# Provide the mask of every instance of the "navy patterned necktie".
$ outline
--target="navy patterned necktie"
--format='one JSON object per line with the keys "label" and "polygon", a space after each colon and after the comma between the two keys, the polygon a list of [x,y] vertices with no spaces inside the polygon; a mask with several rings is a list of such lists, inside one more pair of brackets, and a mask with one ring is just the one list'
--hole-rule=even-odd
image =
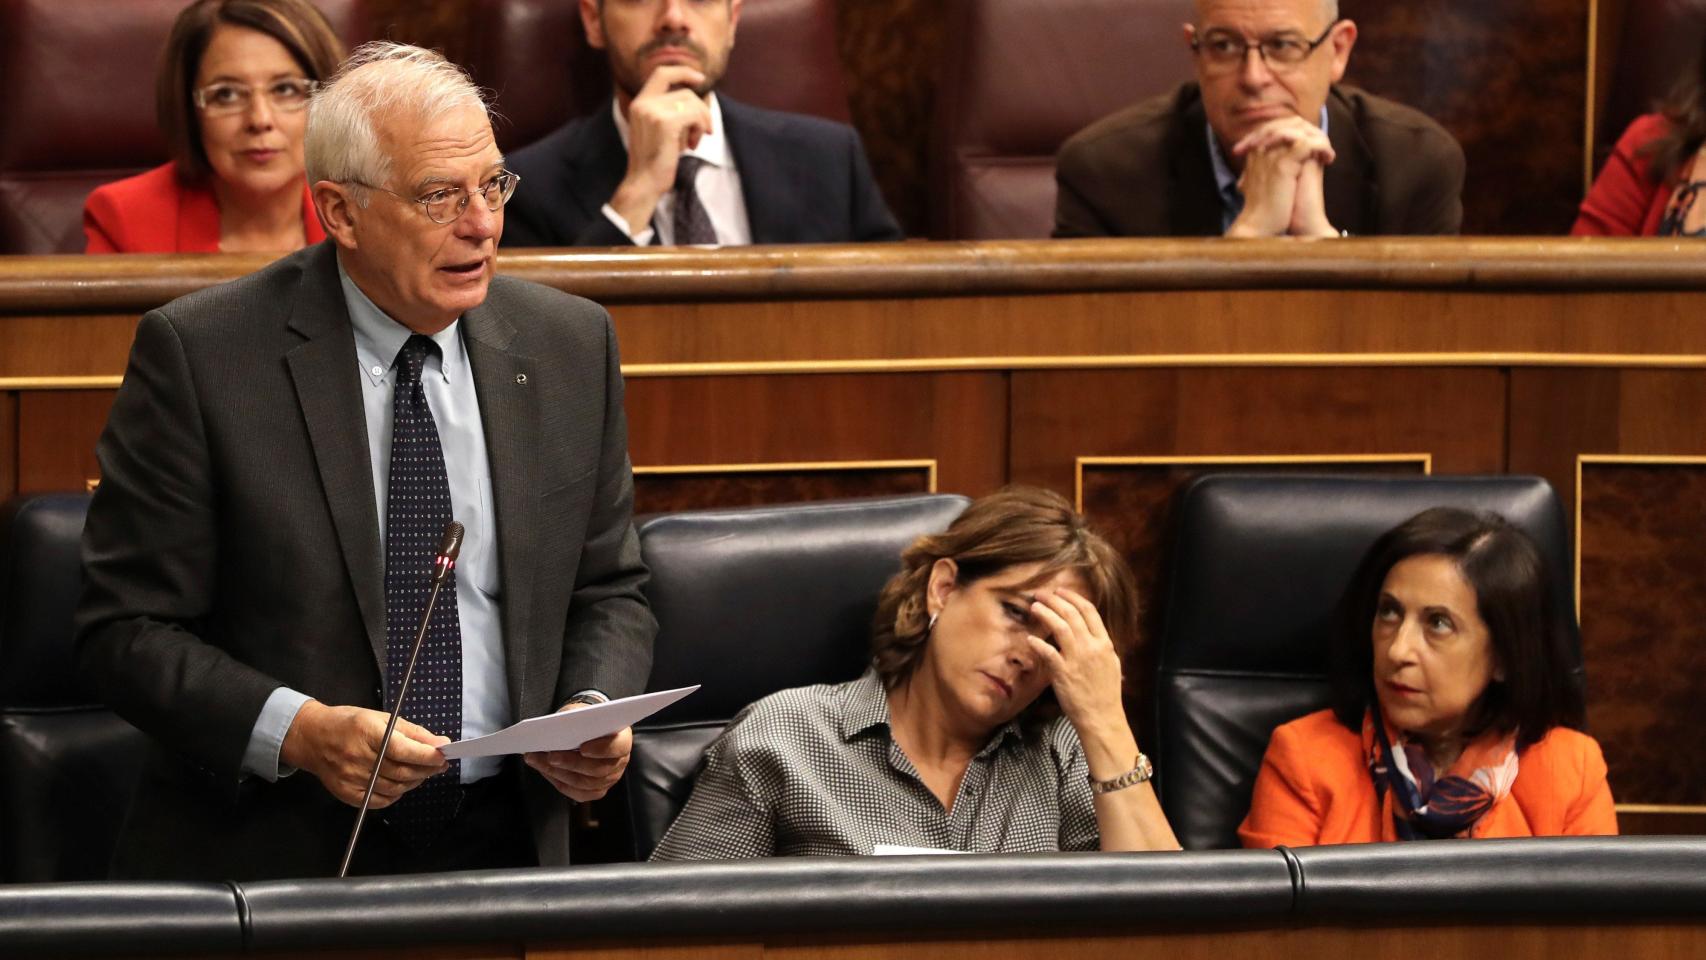
{"label": "navy patterned necktie", "polygon": [[673,226],[675,243],[685,245],[717,244],[718,240],[708,213],[697,194],[696,173],[706,163],[700,158],[684,154],[679,158],[674,190]]}
{"label": "navy patterned necktie", "polygon": [[[430,590],[430,575],[441,535],[453,517],[446,466],[436,425],[422,387],[422,374],[428,355],[439,355],[439,346],[427,336],[412,335],[398,354],[393,402],[393,422],[387,502],[385,579],[387,622],[386,706],[394,706]],[[453,740],[460,739],[462,718],[462,653],[454,571],[440,591],[403,708],[402,717]],[[456,812],[460,798],[458,761],[451,761],[449,770],[425,780],[385,811],[385,820],[416,848],[425,848]]]}

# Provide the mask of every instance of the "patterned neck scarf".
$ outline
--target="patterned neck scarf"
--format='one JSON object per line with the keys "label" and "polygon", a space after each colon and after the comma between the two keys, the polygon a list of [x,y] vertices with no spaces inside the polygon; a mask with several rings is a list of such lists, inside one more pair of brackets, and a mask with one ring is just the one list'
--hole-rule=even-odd
{"label": "patterned neck scarf", "polygon": [[1706,164],[1702,160],[1702,154],[1706,154],[1706,145],[1678,171],[1676,186],[1673,191],[1658,230],[1659,236],[1706,236],[1706,202],[1700,195],[1705,187]]}
{"label": "patterned neck scarf", "polygon": [[1362,730],[1365,756],[1382,808],[1390,812],[1390,821],[1397,840],[1435,839],[1470,836],[1479,819],[1510,791],[1520,769],[1514,735],[1490,734],[1472,741],[1442,775],[1434,769],[1422,744],[1412,742],[1385,722],[1377,708],[1366,713]]}

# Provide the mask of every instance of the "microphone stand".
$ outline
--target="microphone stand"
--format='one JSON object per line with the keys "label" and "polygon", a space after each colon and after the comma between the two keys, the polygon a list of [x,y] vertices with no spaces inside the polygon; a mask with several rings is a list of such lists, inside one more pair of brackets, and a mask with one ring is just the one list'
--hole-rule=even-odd
{"label": "microphone stand", "polygon": [[366,815],[369,809],[382,764],[403,705],[439,593],[449,573],[454,567],[464,535],[463,525],[452,520],[445,528],[431,574],[431,589],[401,682],[395,705],[391,712],[360,808],[347,844],[338,873],[338,878],[346,878]]}

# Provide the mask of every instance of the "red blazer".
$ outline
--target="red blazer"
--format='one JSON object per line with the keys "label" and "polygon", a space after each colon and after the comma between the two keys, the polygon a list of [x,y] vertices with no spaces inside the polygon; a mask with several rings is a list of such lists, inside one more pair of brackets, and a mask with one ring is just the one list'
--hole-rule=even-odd
{"label": "red blazer", "polygon": [[1649,176],[1650,162],[1643,149],[1669,132],[1669,122],[1660,113],[1641,116],[1624,132],[1582,204],[1571,234],[1577,236],[1656,236],[1676,182],[1654,183]]}
{"label": "red blazer", "polygon": [[[218,252],[220,236],[219,208],[211,189],[183,186],[178,179],[173,164],[168,163],[147,172],[99,187],[87,199],[83,213],[87,253],[135,253]],[[303,218],[308,246],[326,239],[305,183],[303,189]]]}
{"label": "red blazer", "polygon": [[[1245,847],[1300,846],[1396,840],[1389,795],[1379,801],[1364,760],[1361,734],[1347,729],[1330,710],[1322,710],[1276,728],[1257,777],[1251,810],[1238,831]],[[1472,830],[1473,837],[1516,837],[1562,835],[1615,835],[1618,829],[1603,756],[1594,738],[1563,727],[1553,729],[1520,754],[1518,775],[1510,793],[1485,813]]]}

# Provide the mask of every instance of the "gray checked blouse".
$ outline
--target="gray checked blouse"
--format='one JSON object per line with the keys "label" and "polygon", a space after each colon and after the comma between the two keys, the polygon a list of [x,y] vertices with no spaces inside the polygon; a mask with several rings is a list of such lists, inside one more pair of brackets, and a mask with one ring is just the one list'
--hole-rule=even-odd
{"label": "gray checked blouse", "polygon": [[785,855],[847,855],[872,853],[874,845],[889,844],[971,852],[1023,852],[1097,849],[1099,837],[1083,752],[1076,731],[1064,717],[1042,722],[1015,720],[996,731],[967,768],[951,811],[945,811],[890,734],[887,694],[873,669],[848,683],[789,689],[764,698],[743,710],[708,752],[690,800],[652,855],[654,860],[746,858]]}

